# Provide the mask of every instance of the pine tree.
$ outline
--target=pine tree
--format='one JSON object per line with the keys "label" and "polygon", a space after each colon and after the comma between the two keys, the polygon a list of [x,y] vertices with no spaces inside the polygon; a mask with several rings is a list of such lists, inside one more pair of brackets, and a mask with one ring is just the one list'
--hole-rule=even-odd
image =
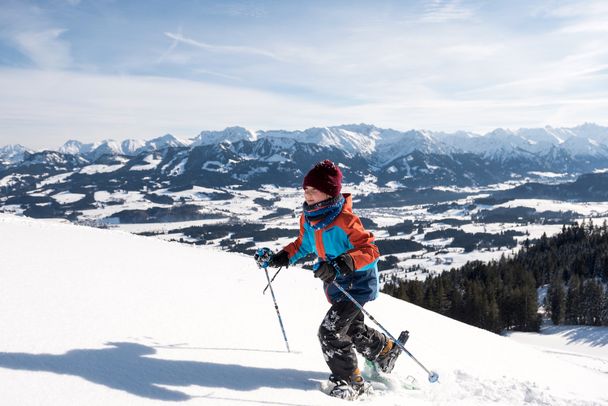
{"label": "pine tree", "polygon": [[561,275],[554,278],[549,288],[548,294],[549,302],[550,313],[551,319],[554,325],[558,325],[563,324],[565,317],[566,303],[566,299],[563,286]]}
{"label": "pine tree", "polygon": [[566,299],[566,306],[565,319],[566,323],[575,325],[580,323],[582,319],[582,292],[580,278],[575,274],[570,278]]}
{"label": "pine tree", "polygon": [[602,303],[604,295],[602,286],[592,279],[586,281],[583,285],[582,293],[583,297],[582,301],[583,307],[584,324],[597,326],[601,325],[602,313]]}

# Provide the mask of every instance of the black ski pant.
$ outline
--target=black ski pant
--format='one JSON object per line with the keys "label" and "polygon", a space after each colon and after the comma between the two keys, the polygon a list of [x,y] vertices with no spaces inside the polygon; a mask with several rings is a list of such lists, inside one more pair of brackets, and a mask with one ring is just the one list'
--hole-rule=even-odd
{"label": "black ski pant", "polygon": [[374,360],[384,347],[387,341],[386,336],[380,332],[365,325],[363,312],[351,301],[342,301],[333,304],[322,321],[318,334],[324,357],[332,373],[339,378],[348,379],[357,368],[357,359],[354,348],[367,359]]}

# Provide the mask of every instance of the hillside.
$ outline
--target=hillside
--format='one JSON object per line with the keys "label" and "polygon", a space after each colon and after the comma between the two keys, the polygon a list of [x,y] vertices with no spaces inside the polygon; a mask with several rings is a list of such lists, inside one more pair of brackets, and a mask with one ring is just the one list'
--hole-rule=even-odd
{"label": "hillside", "polygon": [[[0,382],[0,398],[3,404],[20,405],[149,405],[169,401],[207,405],[256,404],[311,405],[346,404],[323,395],[317,388],[328,374],[316,337],[318,325],[327,308],[320,284],[309,272],[295,267],[283,271],[275,281],[275,290],[293,353],[286,353],[270,295],[261,295],[266,280],[251,258],[206,247],[194,247],[118,232],[0,214],[0,326]],[[439,384],[429,384],[423,371],[404,355],[396,367],[392,382],[396,384],[410,375],[416,378],[422,389],[413,392],[402,389],[376,393],[372,404],[398,405],[520,405],[526,403],[544,405],[608,405],[608,377],[603,371],[572,363],[533,348],[447,318],[402,301],[383,295],[365,307],[392,332],[407,328],[411,333],[408,349],[441,376]]]}

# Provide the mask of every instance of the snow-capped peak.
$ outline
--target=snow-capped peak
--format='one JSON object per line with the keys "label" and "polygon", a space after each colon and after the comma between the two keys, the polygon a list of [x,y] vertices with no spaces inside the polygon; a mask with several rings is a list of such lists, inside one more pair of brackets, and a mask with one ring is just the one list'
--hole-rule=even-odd
{"label": "snow-capped peak", "polygon": [[74,155],[82,153],[82,149],[84,144],[82,142],[75,140],[69,140],[63,144],[57,151],[61,153]]}
{"label": "snow-capped peak", "polygon": [[166,135],[149,140],[145,143],[147,147],[151,150],[158,150],[170,147],[185,147],[191,144],[191,140],[184,140],[176,137],[171,134],[166,134]]}
{"label": "snow-capped peak", "polygon": [[359,154],[370,158],[376,163],[385,163],[416,150],[426,153],[448,154],[456,152],[471,153],[493,158],[512,157],[517,155],[546,154],[556,149],[571,155],[589,155],[597,157],[608,156],[608,128],[589,123],[574,128],[556,128],[549,126],[541,128],[523,128],[516,130],[498,128],[485,134],[460,131],[452,133],[415,130],[404,131],[379,128],[373,125],[362,123],[323,127],[316,127],[295,131],[279,130],[253,131],[240,126],[229,127],[219,131],[203,131],[193,140],[183,140],[169,134],[146,141],[130,139],[124,141],[120,144],[112,140],[85,144],[76,140],[67,141],[58,151],[63,153],[84,155],[87,159],[95,159],[104,154],[136,155],[142,152],[148,152],[169,147],[189,147],[265,139],[278,148],[294,142],[337,148],[351,155]]}
{"label": "snow-capped peak", "polygon": [[136,139],[127,139],[121,143],[121,150],[123,154],[128,155],[135,155],[140,151],[146,146],[146,142],[142,140]]}
{"label": "snow-capped peak", "polygon": [[258,138],[256,133],[243,127],[235,126],[226,128],[220,131],[202,131],[192,142],[191,146],[218,144],[222,142],[227,141],[231,143],[243,140],[250,141],[254,141]]}
{"label": "snow-capped peak", "polygon": [[4,161],[8,163],[14,163],[21,162],[24,158],[24,154],[33,152],[33,151],[19,144],[8,145],[0,148],[0,161]]}

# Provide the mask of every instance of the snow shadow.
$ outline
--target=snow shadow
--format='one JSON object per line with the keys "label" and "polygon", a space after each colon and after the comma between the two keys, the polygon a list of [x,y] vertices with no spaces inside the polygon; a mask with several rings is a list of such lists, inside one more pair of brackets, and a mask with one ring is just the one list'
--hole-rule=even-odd
{"label": "snow shadow", "polygon": [[572,343],[577,343],[586,344],[595,347],[599,347],[608,345],[608,327],[590,326],[550,326],[542,329],[542,334],[553,335],[562,335],[567,338],[569,344]]}
{"label": "snow shadow", "polygon": [[0,352],[0,368],[34,371],[42,371],[77,376],[94,383],[142,397],[168,401],[183,401],[191,399],[191,395],[179,391],[166,388],[158,385],[177,386],[186,386],[195,385],[204,387],[223,388],[240,391],[251,391],[262,387],[310,390],[317,388],[318,384],[313,380],[322,380],[327,378],[327,374],[316,371],[306,371],[291,369],[282,369],[262,368],[230,364],[222,364],[193,361],[169,360],[147,357],[156,353],[155,349],[141,344],[125,342],[106,343],[111,347],[100,349],[76,349],[60,355],[45,354],[12,353]]}

